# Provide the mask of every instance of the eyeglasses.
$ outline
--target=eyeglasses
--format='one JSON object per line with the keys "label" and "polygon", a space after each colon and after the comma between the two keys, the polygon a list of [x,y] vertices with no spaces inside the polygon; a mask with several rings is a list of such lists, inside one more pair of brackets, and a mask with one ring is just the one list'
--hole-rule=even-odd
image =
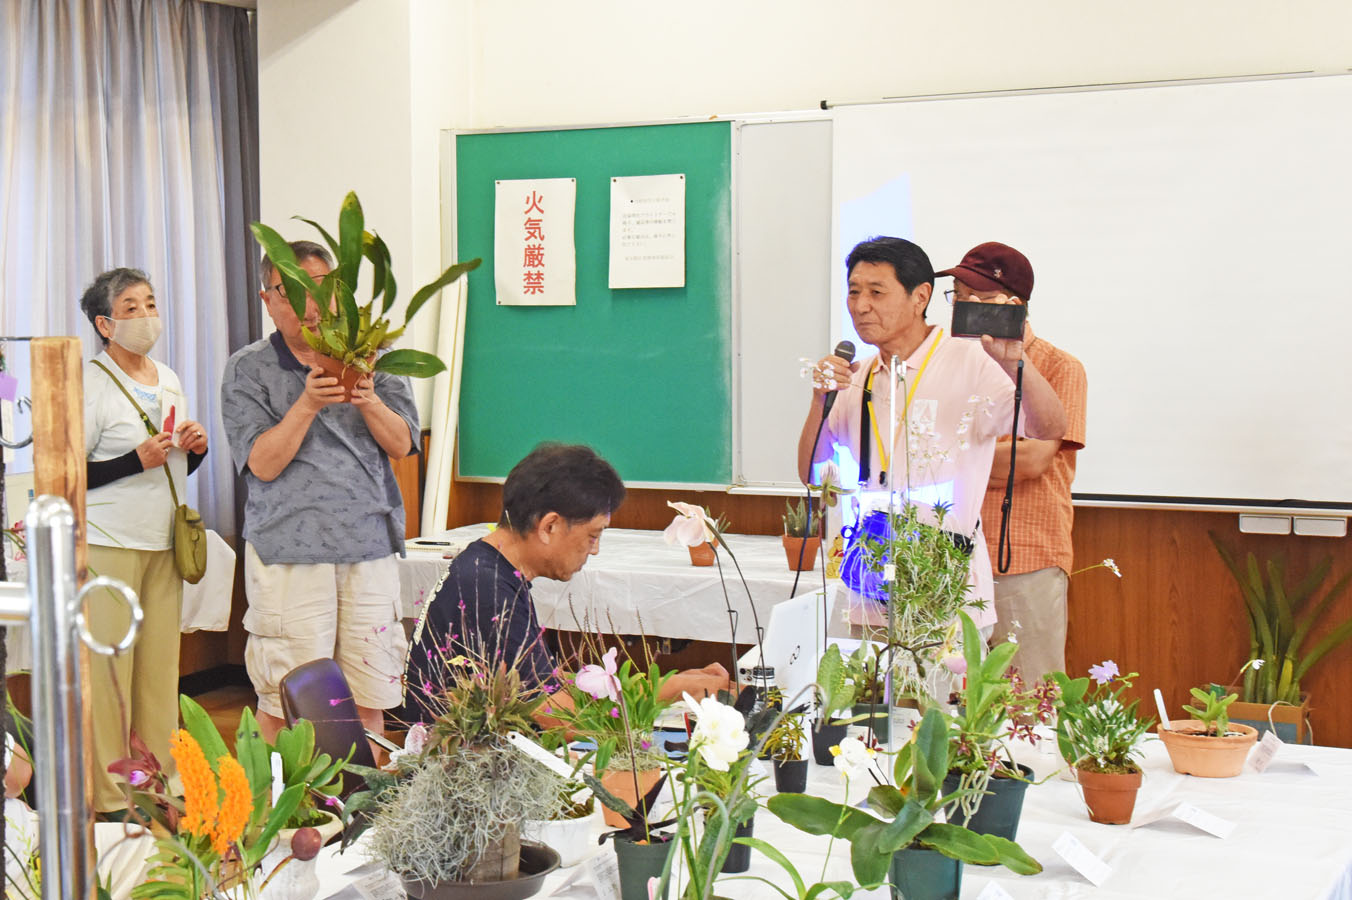
{"label": "eyeglasses", "polygon": [[283,284],[279,282],[266,290],[272,291],[276,291],[279,297],[283,299],[287,299],[287,295]]}
{"label": "eyeglasses", "polygon": [[956,298],[957,293],[956,289],[948,289],[943,292],[945,300],[950,306]]}

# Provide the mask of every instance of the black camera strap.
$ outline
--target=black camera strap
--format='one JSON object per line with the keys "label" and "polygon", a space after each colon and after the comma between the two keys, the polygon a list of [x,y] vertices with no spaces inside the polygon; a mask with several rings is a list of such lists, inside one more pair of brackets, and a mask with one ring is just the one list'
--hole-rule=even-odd
{"label": "black camera strap", "polygon": [[1012,508],[1012,498],[1015,481],[1015,467],[1024,365],[1022,357],[1017,364],[1015,384],[1013,424],[1010,451],[1010,464],[1005,493],[1001,506],[1001,521],[997,549],[997,567],[1000,574],[1007,573],[1012,563],[1012,538],[1009,533],[1009,520]]}

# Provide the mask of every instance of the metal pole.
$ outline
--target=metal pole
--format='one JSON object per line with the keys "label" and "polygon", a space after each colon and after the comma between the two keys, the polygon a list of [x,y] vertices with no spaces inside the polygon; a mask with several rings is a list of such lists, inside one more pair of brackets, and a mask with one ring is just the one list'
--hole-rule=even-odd
{"label": "metal pole", "polygon": [[90,896],[95,867],[92,828],[85,792],[82,710],[76,616],[76,519],[71,506],[63,499],[45,494],[33,501],[26,518],[29,554],[30,637],[33,642],[33,697],[36,785],[42,867],[42,900],[65,900]]}

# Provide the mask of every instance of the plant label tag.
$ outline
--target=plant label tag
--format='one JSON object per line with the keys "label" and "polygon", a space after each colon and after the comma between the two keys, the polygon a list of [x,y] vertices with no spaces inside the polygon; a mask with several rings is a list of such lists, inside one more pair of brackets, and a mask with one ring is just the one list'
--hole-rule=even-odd
{"label": "plant label tag", "polygon": [[1267,769],[1283,743],[1273,730],[1267,730],[1248,760],[1248,766],[1256,773],[1261,774]]}
{"label": "plant label tag", "polygon": [[274,807],[286,787],[285,783],[283,761],[280,753],[273,751],[270,756],[271,792]]}
{"label": "plant label tag", "polygon": [[1013,900],[1013,898],[997,881],[989,881],[985,887],[977,896],[976,900]]}
{"label": "plant label tag", "polygon": [[1222,839],[1228,838],[1233,832],[1236,827],[1236,823],[1207,812],[1190,803],[1180,802],[1173,811],[1173,817]]}
{"label": "plant label tag", "polygon": [[1171,730],[1171,724],[1161,692],[1159,688],[1155,688],[1153,693],[1160,719],[1160,730]]}
{"label": "plant label tag", "polygon": [[573,773],[572,768],[561,759],[546,750],[536,742],[518,732],[513,732],[508,735],[509,742],[524,754],[541,763],[555,773],[565,778],[570,778]]}
{"label": "plant label tag", "polygon": [[582,867],[590,877],[600,900],[621,900],[620,887],[617,857],[614,852],[603,852],[594,855],[585,861]]}
{"label": "plant label tag", "polygon": [[1062,832],[1051,847],[1063,860],[1098,888],[1112,872],[1111,867],[1091,851],[1069,832]]}
{"label": "plant label tag", "polygon": [[403,886],[398,877],[387,871],[371,873],[353,884],[363,900],[402,900],[406,895]]}

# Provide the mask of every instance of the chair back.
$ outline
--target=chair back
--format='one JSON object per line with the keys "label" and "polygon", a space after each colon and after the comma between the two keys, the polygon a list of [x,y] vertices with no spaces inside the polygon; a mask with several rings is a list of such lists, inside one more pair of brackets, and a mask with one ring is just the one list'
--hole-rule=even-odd
{"label": "chair back", "polygon": [[[309,720],[314,728],[316,749],[335,758],[344,758],[352,751],[351,763],[371,767],[375,767],[375,761],[352,693],[336,661],[328,657],[306,663],[292,670],[281,681],[280,690],[283,715],[288,726],[303,718]],[[343,773],[343,797],[364,786],[364,780],[354,774]]]}

